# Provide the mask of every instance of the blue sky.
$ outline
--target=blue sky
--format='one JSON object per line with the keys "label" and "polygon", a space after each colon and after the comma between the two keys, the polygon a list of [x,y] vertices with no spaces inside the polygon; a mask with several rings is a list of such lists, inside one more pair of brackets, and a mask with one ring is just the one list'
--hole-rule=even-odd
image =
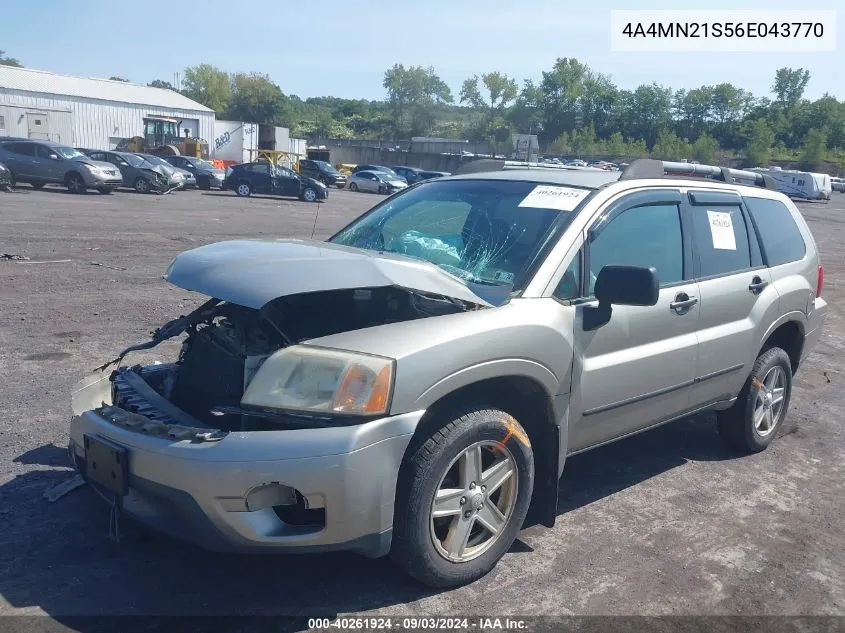
{"label": "blue sky", "polygon": [[[838,43],[837,53],[776,54],[614,53],[610,51],[610,9],[734,8],[759,9],[763,20],[771,9],[795,9],[806,5],[778,0],[710,0],[706,3],[641,0],[433,0],[410,2],[403,0],[320,0],[316,2],[289,0],[246,3],[218,0],[195,2],[145,3],[122,0],[51,0],[47,4],[20,0],[4,0],[0,24],[0,47],[29,67],[74,75],[104,77],[118,75],[142,84],[156,78],[172,81],[175,72],[205,61],[229,71],[256,71],[269,74],[287,94],[377,99],[383,97],[382,74],[392,63],[432,66],[457,94],[463,78],[496,69],[519,79],[538,78],[560,57],[576,57],[611,78],[624,89],[653,81],[679,89],[728,81],[762,96],[768,93],[776,69],[781,66],[804,67],[812,71],[806,97],[814,98],[828,92],[844,100],[845,43]],[[838,9],[838,0],[814,0],[807,9]],[[168,15],[153,19],[155,5]],[[845,4],[837,17],[841,34]]]}

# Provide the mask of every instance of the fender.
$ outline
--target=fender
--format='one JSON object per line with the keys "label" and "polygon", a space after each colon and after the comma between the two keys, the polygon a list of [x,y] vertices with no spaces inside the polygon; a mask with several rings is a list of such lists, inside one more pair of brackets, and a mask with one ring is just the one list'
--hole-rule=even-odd
{"label": "fender", "polygon": [[[414,404],[414,409],[425,409],[429,407],[435,402],[448,394],[468,385],[486,380],[510,376],[523,376],[534,380],[541,385],[549,398],[554,402],[552,394],[558,393],[561,386],[561,381],[548,367],[532,360],[520,358],[506,358],[487,361],[461,369],[441,379],[423,391]],[[555,418],[559,419],[559,412],[555,411]]]}
{"label": "fender", "polygon": [[415,404],[418,409],[428,408],[436,401],[460,388],[486,380],[511,376],[528,377],[541,386],[553,412],[553,423],[540,426],[537,430],[540,436],[533,447],[535,462],[535,485],[526,525],[539,523],[547,527],[554,527],[557,514],[559,483],[568,446],[568,413],[569,393],[557,395],[561,388],[560,379],[547,367],[532,360],[517,358],[508,358],[489,361],[462,369],[442,379],[428,388],[420,395]]}
{"label": "fender", "polygon": [[763,346],[775,330],[786,323],[791,322],[797,323],[803,337],[806,333],[807,319],[807,315],[800,311],[793,311],[781,316],[771,324],[757,344],[756,352],[749,360],[748,366],[752,365],[762,350]]}

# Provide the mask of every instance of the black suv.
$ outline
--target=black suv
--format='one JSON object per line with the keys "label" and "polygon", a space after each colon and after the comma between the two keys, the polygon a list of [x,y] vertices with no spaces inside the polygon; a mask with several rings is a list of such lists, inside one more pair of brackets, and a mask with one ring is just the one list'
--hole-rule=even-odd
{"label": "black suv", "polygon": [[324,161],[308,159],[299,160],[299,173],[303,176],[309,177],[319,181],[327,186],[335,186],[342,189],[346,186],[347,179],[345,175],[340,172],[328,162]]}
{"label": "black suv", "polygon": [[328,189],[324,184],[312,178],[300,175],[288,168],[262,161],[248,163],[233,165],[222,184],[222,189],[232,189],[238,196],[247,197],[254,193],[260,194],[296,197],[309,202],[328,199]]}

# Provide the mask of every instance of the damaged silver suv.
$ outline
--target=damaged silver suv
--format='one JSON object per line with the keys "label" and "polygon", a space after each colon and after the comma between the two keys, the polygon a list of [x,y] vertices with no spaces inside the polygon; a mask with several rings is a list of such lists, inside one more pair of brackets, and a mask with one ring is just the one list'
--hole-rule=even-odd
{"label": "damaged silver suv", "polygon": [[[508,551],[527,518],[551,527],[557,512],[558,484],[567,457],[702,410],[717,410],[719,432],[730,446],[749,453],[766,449],[786,417],[794,374],[818,339],[828,306],[821,297],[822,269],[814,239],[796,207],[757,173],[645,160],[620,172],[483,162],[463,175],[422,182],[381,202],[326,242],[295,240],[228,241],[205,246],[177,255],[164,276],[170,283],[209,297],[199,308],[160,327],[149,342],[130,347],[74,391],[70,449],[75,466],[114,509],[172,535],[214,550],[269,552],[353,551],[373,557],[389,554],[408,573],[432,587],[455,586],[482,577]],[[177,336],[183,340],[179,356],[148,365],[128,365],[123,357]]]}

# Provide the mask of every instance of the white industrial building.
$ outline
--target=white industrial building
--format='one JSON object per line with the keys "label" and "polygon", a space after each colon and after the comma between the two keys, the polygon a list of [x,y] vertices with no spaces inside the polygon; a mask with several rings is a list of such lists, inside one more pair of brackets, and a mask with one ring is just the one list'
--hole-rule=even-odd
{"label": "white industrial building", "polygon": [[98,149],[113,149],[119,140],[144,135],[144,117],[166,117],[176,120],[182,137],[186,129],[192,137],[213,143],[215,115],[214,111],[174,91],[111,80],[65,76],[48,72],[0,65],[0,135],[49,140],[65,145]]}

